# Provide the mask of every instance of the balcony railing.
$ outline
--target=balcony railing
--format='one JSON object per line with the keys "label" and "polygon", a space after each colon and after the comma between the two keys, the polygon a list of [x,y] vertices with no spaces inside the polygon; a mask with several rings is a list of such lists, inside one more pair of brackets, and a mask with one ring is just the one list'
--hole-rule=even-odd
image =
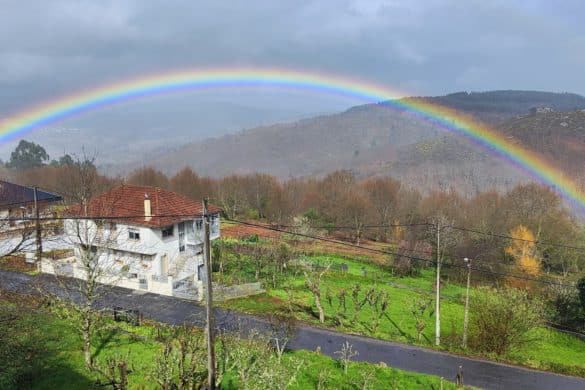
{"label": "balcony railing", "polygon": [[152,275],[152,280],[159,283],[168,283],[169,279],[169,276],[167,275]]}

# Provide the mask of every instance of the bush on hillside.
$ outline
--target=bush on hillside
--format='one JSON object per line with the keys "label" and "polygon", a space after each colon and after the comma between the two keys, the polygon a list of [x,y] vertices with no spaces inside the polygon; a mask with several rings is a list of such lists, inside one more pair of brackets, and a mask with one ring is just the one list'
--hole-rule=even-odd
{"label": "bush on hillside", "polygon": [[543,305],[539,300],[530,298],[526,291],[515,289],[498,290],[486,287],[477,288],[471,299],[470,314],[470,347],[477,351],[503,355],[511,350],[519,348],[531,341],[528,335],[529,331],[537,327],[542,323],[543,313]]}
{"label": "bush on hillside", "polygon": [[570,328],[580,331],[585,330],[585,304],[580,299],[578,287],[554,286],[550,290],[548,296],[549,307],[550,309],[549,317],[552,322],[563,327]]}

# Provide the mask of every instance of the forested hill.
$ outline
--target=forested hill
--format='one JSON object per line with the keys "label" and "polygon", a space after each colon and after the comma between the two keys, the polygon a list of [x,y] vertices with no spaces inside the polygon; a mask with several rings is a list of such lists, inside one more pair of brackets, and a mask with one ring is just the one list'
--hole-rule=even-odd
{"label": "forested hill", "polygon": [[583,170],[585,163],[585,109],[568,112],[544,112],[528,115],[510,120],[500,126],[501,130],[508,135],[513,141],[518,142],[530,149],[537,151],[556,165],[562,167],[564,171],[574,177],[585,178]]}
{"label": "forested hill", "polygon": [[[443,134],[438,137],[416,143],[400,149],[393,167],[394,176],[422,188],[429,187],[429,183],[434,184],[439,183],[442,189],[455,188],[467,193],[475,193],[491,188],[506,189],[519,182],[527,180],[520,172],[514,169],[502,159],[479,148],[464,138],[451,134]],[[504,133],[509,141],[523,146],[538,153],[545,159],[560,169],[568,176],[581,185],[585,185],[585,175],[582,170],[585,165],[585,109],[568,112],[547,111],[529,114],[511,119],[499,125],[499,130]]]}
{"label": "forested hill", "polygon": [[[219,177],[235,173],[265,172],[283,178],[302,176],[321,175],[337,169],[350,169],[359,175],[390,175],[421,188],[455,187],[474,192],[488,188],[506,189],[523,179],[521,173],[507,167],[503,161],[488,154],[461,137],[452,137],[450,133],[429,122],[381,103],[356,106],[342,113],[312,118],[295,122],[255,128],[234,134],[185,145],[172,152],[156,157],[149,155],[147,160],[139,161],[129,169],[148,164],[169,173],[175,172],[188,164],[200,174]],[[585,98],[576,94],[514,91],[453,94],[441,97],[417,98],[410,99],[427,99],[461,109],[470,114],[480,117],[489,117],[494,125],[529,147],[555,157],[566,147],[573,146],[569,138],[583,133],[579,111],[565,114],[559,111],[585,107]],[[536,107],[552,107],[555,111],[540,113],[530,113]],[[564,128],[560,119],[563,115],[573,117]],[[554,142],[548,142],[557,135],[562,137]],[[555,119],[548,125],[548,117]],[[470,182],[462,185],[462,179]],[[572,135],[564,134],[573,130]]]}
{"label": "forested hill", "polygon": [[407,102],[421,100],[445,106],[468,113],[482,120],[492,123],[498,123],[516,116],[525,114],[536,108],[543,107],[551,108],[555,111],[571,111],[585,108],[585,97],[574,93],[558,93],[534,91],[504,90],[500,91],[474,92],[459,92],[441,96],[429,97],[416,97],[406,98]]}

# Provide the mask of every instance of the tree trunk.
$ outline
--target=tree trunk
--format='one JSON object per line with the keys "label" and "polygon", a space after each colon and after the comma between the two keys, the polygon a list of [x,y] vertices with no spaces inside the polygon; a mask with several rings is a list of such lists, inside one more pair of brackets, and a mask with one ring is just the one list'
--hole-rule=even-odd
{"label": "tree trunk", "polygon": [[125,362],[121,362],[120,364],[119,362],[120,377],[119,390],[126,390],[128,381],[127,376],[127,363]]}
{"label": "tree trunk", "polygon": [[320,323],[324,323],[325,319],[323,307],[322,308],[320,297],[318,294],[315,294],[315,303],[317,307],[319,314],[319,319]]}
{"label": "tree trunk", "polygon": [[83,315],[84,316],[83,321],[82,334],[83,332],[83,348],[85,364],[85,367],[89,369],[92,368],[91,347],[91,318],[90,320],[91,313],[87,312],[84,312]]}

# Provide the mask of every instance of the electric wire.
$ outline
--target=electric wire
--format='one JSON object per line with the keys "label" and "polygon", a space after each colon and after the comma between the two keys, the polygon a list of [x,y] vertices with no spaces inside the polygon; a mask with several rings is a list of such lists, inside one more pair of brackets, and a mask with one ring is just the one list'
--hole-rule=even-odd
{"label": "electric wire", "polygon": [[[288,230],[233,219],[226,219],[232,222],[240,224],[288,234],[331,243],[369,251],[375,253],[387,254],[401,256],[416,261],[434,265],[436,262],[432,260],[406,255],[395,252],[366,247],[359,245],[350,243],[328,238],[301,233],[288,231]],[[568,287],[575,287],[575,285],[566,284],[550,281],[527,277],[505,272],[500,272],[474,266],[470,266],[454,264],[448,264],[446,263],[442,266],[453,268],[471,269],[478,272],[483,273],[501,276],[506,276],[518,279],[530,281],[538,283]]]}

